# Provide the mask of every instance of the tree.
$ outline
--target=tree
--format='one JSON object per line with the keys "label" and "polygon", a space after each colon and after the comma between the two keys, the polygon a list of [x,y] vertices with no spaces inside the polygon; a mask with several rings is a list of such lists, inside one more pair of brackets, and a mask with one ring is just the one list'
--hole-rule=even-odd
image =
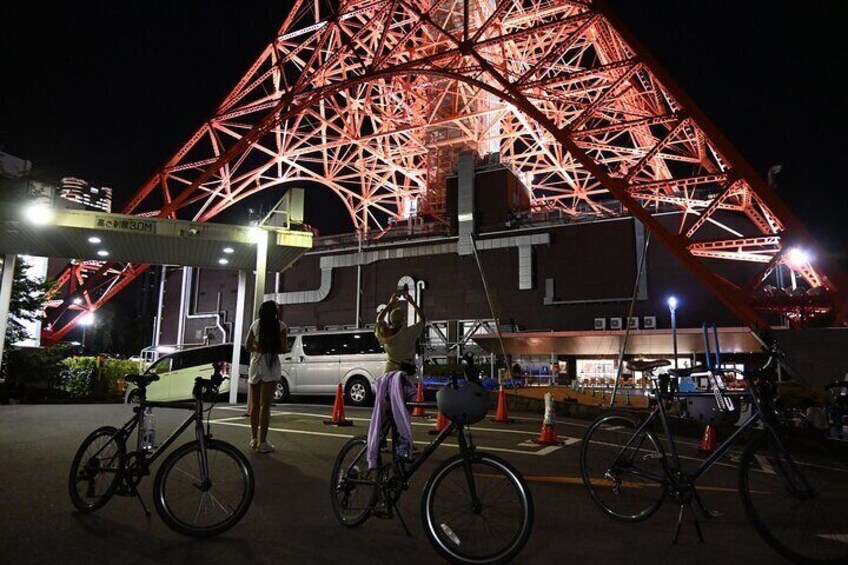
{"label": "tree", "polygon": [[5,339],[7,344],[12,344],[24,340],[29,337],[24,326],[24,322],[32,322],[40,318],[46,300],[45,296],[51,285],[47,280],[40,281],[29,278],[28,273],[30,266],[23,260],[19,258],[15,264],[8,320]]}

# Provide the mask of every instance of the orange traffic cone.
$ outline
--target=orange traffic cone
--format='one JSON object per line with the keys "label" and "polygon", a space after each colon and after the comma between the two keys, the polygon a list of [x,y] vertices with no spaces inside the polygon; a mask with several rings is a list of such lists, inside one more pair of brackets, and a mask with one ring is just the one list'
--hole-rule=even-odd
{"label": "orange traffic cone", "polygon": [[339,383],[337,389],[331,420],[325,420],[324,424],[328,425],[345,426],[352,426],[353,422],[345,418],[343,393],[341,383]]}
{"label": "orange traffic cone", "polygon": [[491,421],[503,423],[511,423],[515,420],[508,417],[508,405],[503,385],[501,385],[499,391],[496,417]]}
{"label": "orange traffic cone", "polygon": [[[416,406],[413,410],[411,416],[415,417],[427,418],[427,414],[423,406]],[[417,392],[416,401],[420,403],[424,402],[423,383],[419,381],[418,386]]]}
{"label": "orange traffic cone", "polygon": [[564,442],[558,440],[553,417],[554,412],[553,403],[553,395],[547,392],[544,397],[545,401],[545,411],[540,436],[532,441],[537,444],[544,445],[563,445]]}
{"label": "orange traffic cone", "polygon": [[434,427],[428,431],[428,435],[436,435],[442,432],[449,425],[447,419],[441,411],[438,411],[437,416],[436,422]]}
{"label": "orange traffic cone", "polygon": [[715,451],[716,447],[716,438],[714,426],[712,424],[708,424],[706,428],[698,449],[702,453],[711,453]]}

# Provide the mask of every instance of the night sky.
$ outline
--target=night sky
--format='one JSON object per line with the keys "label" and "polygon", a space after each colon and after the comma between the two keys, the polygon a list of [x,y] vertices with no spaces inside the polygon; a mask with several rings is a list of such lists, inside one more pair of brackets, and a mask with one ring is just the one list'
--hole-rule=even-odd
{"label": "night sky", "polygon": [[[73,174],[115,189],[116,210],[176,149],[214,109],[272,37],[288,11],[289,1],[256,0],[239,2],[183,0],[173,3],[93,1],[56,3],[4,2],[0,9],[2,66],[0,84],[0,149],[33,162],[37,171],[48,179]],[[764,174],[770,165],[783,163],[778,190],[826,248],[846,262],[845,216],[848,208],[845,174],[848,129],[846,103],[846,11],[837,0],[804,3],[789,11],[772,1],[701,2],[608,0],[615,12],[758,171]],[[320,202],[342,208],[328,195],[308,195],[307,213]],[[307,217],[325,233],[334,231],[332,222]]]}

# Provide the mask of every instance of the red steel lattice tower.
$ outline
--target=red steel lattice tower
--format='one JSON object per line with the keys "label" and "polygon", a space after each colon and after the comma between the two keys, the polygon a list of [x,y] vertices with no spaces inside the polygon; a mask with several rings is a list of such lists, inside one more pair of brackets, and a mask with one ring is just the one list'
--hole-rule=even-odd
{"label": "red steel lattice tower", "polygon": [[[533,208],[558,210],[568,222],[630,214],[639,220],[747,325],[764,327],[763,310],[781,311],[797,323],[816,318],[840,326],[848,315],[845,275],[820,252],[805,228],[648,53],[603,6],[589,0],[354,0],[335,2],[297,0],[275,37],[206,123],[135,193],[123,213],[206,221],[252,194],[307,180],[330,188],[341,198],[357,230],[364,232],[387,229],[388,221],[416,216],[433,221],[444,220],[444,181],[460,152],[495,153],[527,185]],[[58,297],[71,285],[85,297],[85,305],[54,307],[52,339],[61,339],[74,324],[78,312],[96,309],[145,269],[145,265],[87,263],[69,267],[59,279]],[[790,293],[765,284],[776,268],[789,269],[798,286]],[[679,211],[673,223],[657,218],[656,212]],[[743,262],[748,268],[725,269],[728,262]]]}

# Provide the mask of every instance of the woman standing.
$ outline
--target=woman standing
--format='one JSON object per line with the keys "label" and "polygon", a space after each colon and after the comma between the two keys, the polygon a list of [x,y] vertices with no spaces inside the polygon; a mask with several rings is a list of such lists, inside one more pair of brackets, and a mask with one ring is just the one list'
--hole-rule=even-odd
{"label": "woman standing", "polygon": [[285,352],[287,341],[287,327],[279,318],[277,304],[273,301],[266,301],[260,306],[258,319],[250,326],[245,347],[251,356],[248,374],[248,380],[250,388],[250,413],[252,437],[250,441],[250,448],[260,453],[274,452],[275,447],[267,441],[267,433],[269,425],[271,400],[281,375],[280,355]]}

